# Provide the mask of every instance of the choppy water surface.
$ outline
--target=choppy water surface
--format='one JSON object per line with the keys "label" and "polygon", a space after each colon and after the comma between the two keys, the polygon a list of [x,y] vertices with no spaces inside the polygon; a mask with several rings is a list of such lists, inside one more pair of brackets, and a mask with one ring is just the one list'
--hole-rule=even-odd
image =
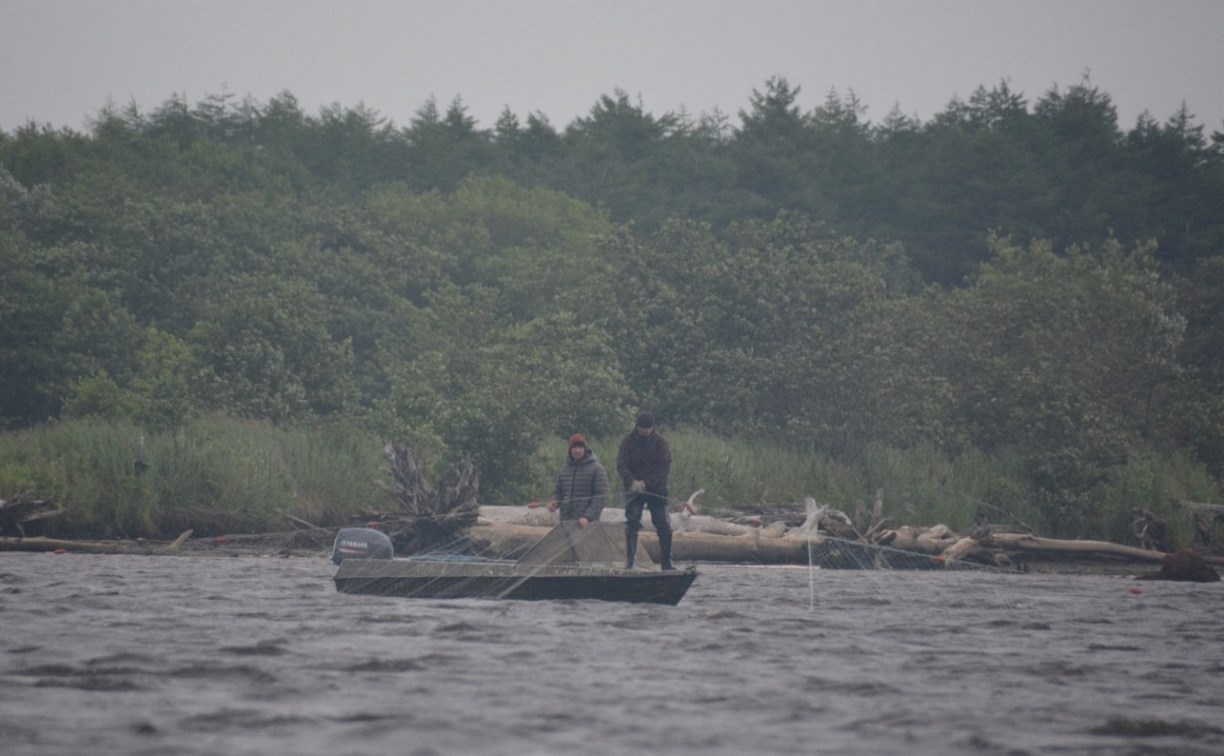
{"label": "choppy water surface", "polygon": [[334,570],[325,558],[211,558],[0,554],[0,749],[6,754],[583,754],[1224,753],[1224,586],[1135,582],[1119,577],[826,571],[814,573],[814,610],[806,569],[701,566],[701,575],[679,607],[587,602],[432,601],[338,595],[329,579]]}

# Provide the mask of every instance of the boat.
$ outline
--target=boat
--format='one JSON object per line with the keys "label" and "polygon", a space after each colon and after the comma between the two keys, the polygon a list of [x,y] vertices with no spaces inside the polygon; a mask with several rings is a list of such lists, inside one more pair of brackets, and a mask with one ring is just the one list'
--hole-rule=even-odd
{"label": "boat", "polygon": [[696,567],[664,572],[639,570],[609,569],[577,565],[542,565],[527,569],[517,563],[424,561],[407,559],[345,559],[335,577],[336,589],[342,593],[436,599],[479,598],[522,600],[594,600],[677,605],[697,576]]}
{"label": "boat", "polygon": [[[437,599],[477,598],[517,600],[594,600],[677,605],[697,577],[696,567],[666,571],[623,567],[624,539],[622,527],[606,523],[593,523],[584,529],[566,521],[555,527],[518,560],[492,560],[450,555],[439,555],[404,558],[387,557],[390,540],[380,531],[357,528],[343,529],[337,536],[332,560],[340,564],[334,579],[338,593]],[[638,564],[652,564],[649,557],[639,543]],[[371,556],[375,551],[383,553],[382,558]]]}

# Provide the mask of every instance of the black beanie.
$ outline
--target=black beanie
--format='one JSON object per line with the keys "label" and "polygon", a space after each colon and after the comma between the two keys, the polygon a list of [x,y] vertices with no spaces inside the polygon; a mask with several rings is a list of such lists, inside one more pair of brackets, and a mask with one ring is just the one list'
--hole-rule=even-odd
{"label": "black beanie", "polygon": [[653,415],[650,411],[642,410],[637,416],[635,427],[648,428],[653,428],[655,424],[655,420]]}

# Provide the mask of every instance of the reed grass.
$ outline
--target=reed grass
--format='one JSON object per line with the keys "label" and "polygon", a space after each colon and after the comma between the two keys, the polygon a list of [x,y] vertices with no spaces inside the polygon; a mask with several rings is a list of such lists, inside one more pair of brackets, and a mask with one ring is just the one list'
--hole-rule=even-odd
{"label": "reed grass", "polygon": [[[824,455],[770,443],[728,438],[693,429],[665,429],[674,457],[669,492],[676,503],[700,488],[706,492],[697,500],[703,513],[722,516],[790,508],[810,497],[817,502],[852,514],[857,504],[872,505],[878,491],[883,497],[884,513],[895,525],[944,525],[965,533],[981,518],[1009,530],[1029,530],[1051,537],[1073,537],[1077,534],[1059,532],[1052,517],[1038,506],[1039,499],[1025,477],[1025,458],[1013,453],[989,454],[973,449],[954,456],[931,444],[904,449],[871,446],[858,464],[837,463]],[[1111,481],[1092,491],[1086,502],[1097,537],[1124,543],[1135,543],[1129,530],[1133,507],[1140,506],[1165,519],[1176,547],[1193,545],[1192,521],[1173,503],[1179,499],[1214,502],[1224,500],[1224,491],[1203,467],[1185,455],[1149,455],[1138,455],[1114,471]],[[614,492],[620,489],[614,466],[618,439],[594,439],[590,444],[608,469]],[[563,441],[549,442],[558,465],[563,458]],[[540,483],[551,491],[551,478]],[[609,506],[620,502],[614,497]]]}
{"label": "reed grass", "polygon": [[[1130,530],[1136,507],[1144,509],[1162,519],[1168,527],[1168,534],[1173,548],[1192,547],[1195,543],[1195,531],[1192,519],[1178,502],[1182,500],[1217,503],[1222,501],[1221,486],[1203,467],[1183,452],[1167,456],[1151,454],[1133,455],[1126,464],[1116,469],[1110,480],[1092,492],[1092,510],[1098,514],[1096,526],[1106,539],[1121,542],[1135,542]],[[1212,541],[1218,543],[1224,535],[1224,526],[1215,525]]]}
{"label": "reed grass", "polygon": [[[382,440],[358,426],[340,424],[293,428],[223,417],[208,417],[173,432],[148,433],[123,422],[75,420],[17,432],[0,433],[0,495],[31,491],[44,498],[53,497],[67,510],[62,517],[46,521],[47,535],[170,538],[191,527],[200,536],[290,529],[290,516],[328,528],[348,524],[357,512],[394,506],[375,483],[383,477]],[[698,429],[665,429],[674,456],[669,489],[675,503],[704,488],[697,504],[703,514],[722,516],[796,509],[807,498],[851,514],[859,502],[869,506],[882,491],[885,515],[896,524],[927,525],[941,523],[964,533],[980,515],[999,525],[1031,528],[1042,535],[1061,536],[1038,508],[1019,457],[970,451],[953,457],[933,445],[904,449],[872,447],[854,464],[839,463],[822,454],[766,442],[725,438]],[[1176,546],[1193,545],[1193,524],[1175,502],[1180,499],[1214,502],[1224,499],[1219,482],[1187,456],[1134,455],[1086,500],[1095,536],[1129,544],[1132,509],[1139,506],[1167,520]],[[500,505],[549,500],[565,451],[564,439],[547,439],[528,460],[530,483]],[[614,467],[619,438],[590,438],[591,446],[608,470],[613,493],[607,506],[618,507],[620,483]]]}
{"label": "reed grass", "polygon": [[883,491],[886,515],[896,524],[926,525],[943,524],[959,532],[966,532],[980,516],[994,523],[1011,528],[1043,529],[1046,521],[1033,506],[1031,495],[1024,481],[1022,459],[1006,455],[989,455],[975,450],[952,456],[932,445],[920,445],[906,450],[876,447],[867,450],[864,463],[866,483],[873,491]]}
{"label": "reed grass", "polygon": [[307,429],[281,429],[270,424],[224,418],[204,418],[171,433],[149,434],[129,424],[82,420],[0,435],[0,492],[33,490],[43,497],[54,497],[66,510],[63,516],[47,521],[47,535],[166,538],[192,527],[200,536],[240,532],[262,532],[291,529],[290,516],[322,526],[340,525],[361,509],[386,508],[386,498],[373,484],[381,474],[381,442],[359,430],[338,426]]}
{"label": "reed grass", "polygon": [[[1002,520],[1037,519],[1028,506],[1018,461],[975,453],[952,458],[931,446],[906,450],[870,448],[859,465],[839,463],[822,454],[771,443],[720,437],[700,430],[680,429],[666,432],[674,458],[669,484],[672,498],[681,501],[698,489],[705,489],[697,504],[708,514],[732,514],[794,507],[810,497],[818,503],[852,513],[857,503],[872,504],[877,491],[883,491],[886,514],[899,524],[933,524],[941,522],[955,528],[972,524],[979,509],[987,508]],[[591,445],[608,469],[616,488],[615,455],[619,439],[595,439]]]}
{"label": "reed grass", "polygon": [[793,508],[810,496],[819,503],[839,508],[858,498],[863,490],[861,472],[833,461],[823,455],[763,442],[722,438],[696,430],[681,430],[669,435],[675,461],[670,481],[672,496],[682,499],[699,489],[706,490],[697,503],[709,514],[728,514],[740,512],[767,512],[779,506]]}

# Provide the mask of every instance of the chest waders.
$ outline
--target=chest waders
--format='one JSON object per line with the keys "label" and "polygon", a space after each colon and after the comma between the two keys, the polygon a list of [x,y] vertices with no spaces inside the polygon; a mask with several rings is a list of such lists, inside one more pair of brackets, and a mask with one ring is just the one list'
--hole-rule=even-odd
{"label": "chest waders", "polygon": [[634,569],[638,537],[638,531],[642,528],[641,520],[644,507],[649,508],[652,522],[657,534],[660,550],[661,571],[670,571],[675,569],[671,560],[673,535],[668,516],[666,497],[648,493],[630,494],[626,504],[625,511],[626,521],[625,525],[626,545],[626,569]]}

